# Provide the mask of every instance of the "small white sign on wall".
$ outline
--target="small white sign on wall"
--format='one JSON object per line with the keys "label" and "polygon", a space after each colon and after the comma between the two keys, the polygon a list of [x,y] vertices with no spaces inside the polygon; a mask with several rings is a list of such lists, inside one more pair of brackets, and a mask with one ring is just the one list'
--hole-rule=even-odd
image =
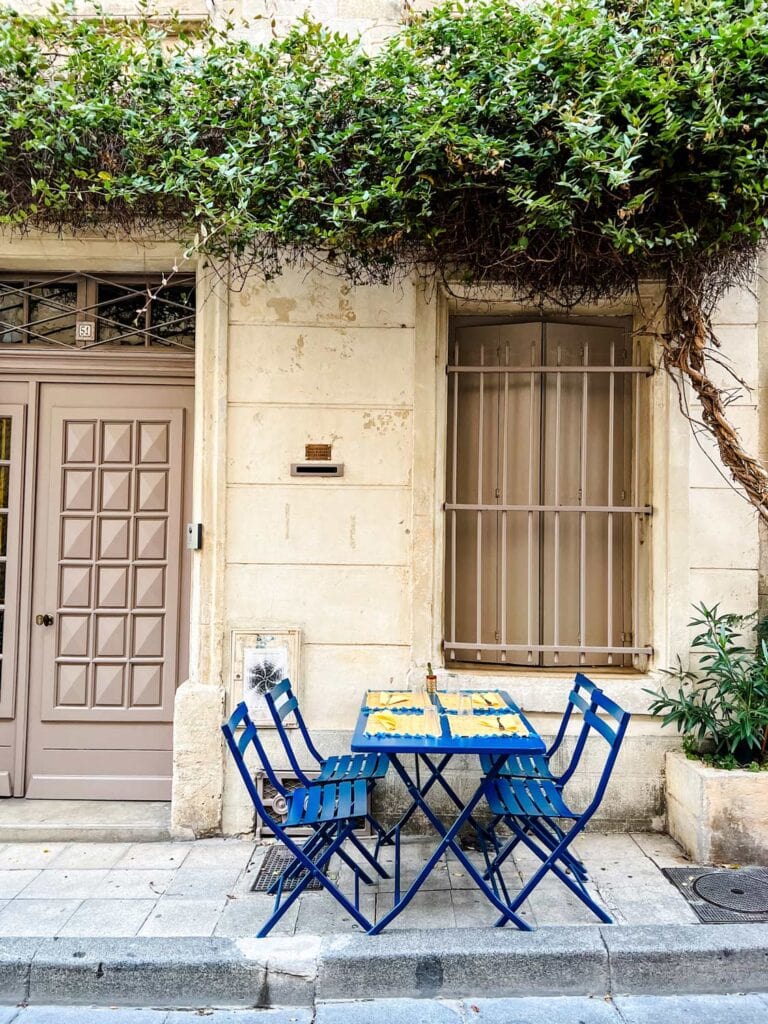
{"label": "small white sign on wall", "polygon": [[[232,693],[236,702],[245,701],[252,719],[257,726],[273,727],[273,722],[263,694],[284,678],[290,679],[293,691],[298,697],[298,685],[300,630],[291,628],[253,630],[237,629],[232,631],[232,645],[231,658],[233,682]],[[291,714],[285,721],[285,725],[292,726],[296,724]]]}

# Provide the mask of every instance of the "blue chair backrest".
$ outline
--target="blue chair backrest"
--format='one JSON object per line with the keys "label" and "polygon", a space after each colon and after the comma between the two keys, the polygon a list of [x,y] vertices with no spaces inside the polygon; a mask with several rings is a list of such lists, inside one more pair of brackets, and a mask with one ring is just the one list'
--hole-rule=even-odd
{"label": "blue chair backrest", "polygon": [[264,696],[284,750],[292,768],[301,782],[306,785],[311,782],[302,769],[295,752],[284,721],[292,714],[296,722],[305,744],[311,756],[322,766],[324,760],[315,747],[303,717],[296,697],[292,690],[290,680],[285,678],[267,691]]}
{"label": "blue chair backrest", "polygon": [[[282,784],[274,771],[258,734],[257,728],[251,719],[245,702],[241,702],[227,721],[221,727],[231,753],[258,814],[272,831],[277,835],[282,835],[281,825],[268,812],[260,796],[252,774],[245,760],[245,753],[249,745],[253,745],[269,781],[282,796],[287,797],[289,792]],[[237,731],[242,726],[242,731],[238,736]]]}
{"label": "blue chair backrest", "polygon": [[603,693],[595,683],[579,671],[575,677],[573,686],[568,696],[567,703],[556,738],[547,753],[550,758],[561,745],[565,737],[568,725],[574,710],[578,710],[582,716],[582,724],[576,744],[567,768],[560,778],[563,785],[573,775],[581,758],[590,728],[584,716],[594,705],[595,694]]}
{"label": "blue chair backrest", "polygon": [[607,743],[608,749],[606,758],[592,802],[587,813],[591,814],[601,802],[622,743],[631,715],[601,691],[596,691],[593,695],[593,708],[588,709],[584,714],[585,723],[588,727],[589,733],[595,733]]}
{"label": "blue chair backrest", "polygon": [[[570,718],[575,708],[583,713],[589,708],[594,692],[599,690],[596,684],[580,672],[576,674],[572,688],[569,693],[566,706],[557,735],[548,752],[550,756],[558,749],[564,739]],[[583,694],[588,697],[585,701]]]}

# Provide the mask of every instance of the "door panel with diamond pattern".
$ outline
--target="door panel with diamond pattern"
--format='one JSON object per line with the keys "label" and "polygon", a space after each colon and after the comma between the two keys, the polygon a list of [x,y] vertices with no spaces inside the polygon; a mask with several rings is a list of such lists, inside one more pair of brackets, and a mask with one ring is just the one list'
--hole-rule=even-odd
{"label": "door panel with diamond pattern", "polygon": [[184,438],[191,426],[191,389],[182,387],[47,385],[42,388],[40,430],[42,461],[39,476],[36,566],[33,612],[54,617],[51,626],[34,626],[27,775],[27,796],[164,799],[170,795],[172,714],[175,689],[186,670],[181,611],[186,591],[182,539],[188,455]]}

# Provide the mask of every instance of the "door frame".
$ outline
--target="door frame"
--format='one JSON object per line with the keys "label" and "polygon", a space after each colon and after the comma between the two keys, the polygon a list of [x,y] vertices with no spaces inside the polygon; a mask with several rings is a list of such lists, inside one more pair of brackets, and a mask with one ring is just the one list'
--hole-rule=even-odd
{"label": "door frame", "polygon": [[[40,391],[43,384],[104,384],[175,385],[195,388],[195,353],[170,354],[142,351],[97,353],[30,350],[23,352],[0,352],[0,378],[4,381],[26,384],[28,395],[21,475],[25,485],[21,498],[19,581],[19,600],[15,635],[16,647],[13,735],[13,797],[21,797],[26,777],[26,740],[29,724],[29,675],[31,662],[33,577],[35,554],[38,460],[36,443],[39,431]],[[194,447],[190,455],[191,473],[184,483],[184,496],[193,501]],[[187,433],[188,443],[194,446],[196,411],[193,399],[193,420]],[[181,584],[187,589],[186,600],[190,601],[191,573]]]}

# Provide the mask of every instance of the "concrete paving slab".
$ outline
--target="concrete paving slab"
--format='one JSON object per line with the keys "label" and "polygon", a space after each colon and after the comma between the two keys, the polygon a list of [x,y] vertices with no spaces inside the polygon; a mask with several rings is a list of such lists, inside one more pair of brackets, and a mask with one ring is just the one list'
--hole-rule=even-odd
{"label": "concrete paving slab", "polygon": [[[320,935],[335,935],[351,929],[359,930],[359,926],[343,907],[324,893],[309,893],[301,900],[296,923],[296,933],[305,932]],[[362,892],[360,896],[360,911],[370,922],[375,922],[377,896],[372,892]]]}
{"label": "concrete paving slab", "polygon": [[624,1024],[699,1024],[704,1021],[719,1024],[766,1024],[766,1004],[760,997],[752,995],[711,995],[707,996],[671,996],[661,997],[651,996],[617,997],[615,1003]]}
{"label": "concrete paving slab", "polygon": [[499,916],[499,911],[477,890],[454,890],[451,895],[456,926],[460,928],[492,927]]}
{"label": "concrete paving slab", "polygon": [[103,1024],[156,1024],[164,1024],[168,1011],[143,1008],[102,1007],[50,1005],[48,1006],[29,1006],[18,1012],[16,1024]]}
{"label": "concrete paving slab", "polygon": [[[619,896],[602,890],[603,901],[618,924],[637,925],[697,924],[698,919],[694,911],[681,896],[677,899],[668,896],[662,899],[651,893],[642,898],[631,898],[624,894]],[[639,893],[634,893],[634,897],[638,897]]]}
{"label": "concrete paving slab", "polygon": [[631,838],[645,856],[652,860],[655,865],[660,868],[680,866],[685,866],[691,862],[681,848],[670,836],[662,833],[632,833]]}
{"label": "concrete paving slab", "polygon": [[[529,898],[538,927],[564,927],[597,925],[600,923],[593,913],[557,879],[547,878],[540,883]],[[599,895],[592,886],[592,894],[600,901]]]}
{"label": "concrete paving slab", "polygon": [[385,1021],[391,1024],[462,1024],[463,1017],[460,1005],[456,1002],[412,999],[408,998],[354,1002],[345,1001],[317,1003],[314,1024],[381,1024]]}
{"label": "concrete paving slab", "polygon": [[[220,937],[255,937],[273,911],[274,898],[264,894],[253,894],[228,901],[214,930],[214,935]],[[300,901],[296,901],[287,911],[274,928],[270,934],[274,936],[292,936],[295,931]]]}
{"label": "concrete paving slab", "polygon": [[156,905],[155,900],[129,899],[88,899],[83,901],[75,912],[58,932],[59,936],[76,937],[95,937],[118,938],[135,936]]}
{"label": "concrete paving slab", "polygon": [[39,901],[15,900],[8,903],[0,913],[0,936],[9,937],[51,937],[56,935],[72,916],[80,905],[81,901],[77,899],[48,899]]}
{"label": "concrete paving slab", "polygon": [[66,845],[61,852],[55,857],[51,866],[56,869],[108,869],[114,866],[119,859],[124,856],[126,851],[125,844],[117,843],[101,843],[79,842]]}
{"label": "concrete paving slab", "polygon": [[[456,928],[456,922],[450,890],[419,890],[406,907],[388,927],[390,931]],[[393,893],[381,892],[376,896],[376,915],[378,923],[392,908]]]}
{"label": "concrete paving slab", "polygon": [[241,872],[237,866],[224,868],[188,868],[184,866],[176,872],[165,889],[166,895],[175,896],[209,898],[215,895],[228,896],[233,894]]}
{"label": "concrete paving slab", "polygon": [[5,899],[11,899],[17,896],[21,892],[36,878],[42,873],[36,869],[25,870],[15,869],[2,869],[0,872],[0,898]]}
{"label": "concrete paving slab", "polygon": [[[500,916],[498,910],[477,888],[473,890],[460,890],[452,892],[452,900],[457,928],[471,928],[489,926],[493,926]],[[526,901],[518,913],[528,923],[536,928],[538,922],[529,902]]]}
{"label": "concrete paving slab", "polygon": [[601,927],[599,931],[605,943],[610,962],[611,991],[620,994],[646,994],[650,991],[662,995],[768,991],[768,924],[670,925],[663,928],[648,926]]}
{"label": "concrete paving slab", "polygon": [[158,898],[165,893],[177,872],[161,869],[138,869],[116,868],[109,871],[104,879],[93,890],[89,895],[96,898],[135,899],[143,899]]}
{"label": "concrete paving slab", "polygon": [[[423,884],[420,891],[449,890],[451,887],[446,863],[443,859],[435,867]],[[416,866],[407,865],[401,866],[401,887],[403,891],[411,885],[423,867],[431,851],[425,851],[425,858]],[[394,891],[394,877],[379,879],[378,886],[379,891],[383,893]],[[389,865],[383,864],[386,870],[393,876]]]}
{"label": "concrete paving slab", "polygon": [[520,998],[510,999],[466,999],[463,1003],[465,1019],[480,1024],[621,1024],[611,1000],[605,997],[596,996],[591,998],[587,997]]}
{"label": "concrete paving slab", "polygon": [[[6,845],[0,852],[0,869],[40,869],[52,866],[55,859],[64,849],[64,844],[48,843],[15,843]],[[12,803],[16,801],[3,801],[0,805],[7,803]]]}
{"label": "concrete paving slab", "polygon": [[156,903],[138,932],[140,936],[180,937],[185,936],[211,936],[226,905],[226,897],[207,900],[164,897]]}
{"label": "concrete paving slab", "polygon": [[175,870],[181,867],[192,848],[192,843],[171,843],[139,843],[130,845],[114,866],[120,869],[160,869]]}
{"label": "concrete paving slab", "polygon": [[108,869],[79,870],[75,869],[59,870],[52,868],[48,870],[40,871],[34,879],[29,882],[19,894],[20,900],[45,900],[55,898],[62,899],[66,898],[81,900],[91,897],[98,891],[108,874]]}
{"label": "concrete paving slab", "polygon": [[241,871],[245,870],[256,848],[255,842],[233,839],[209,839],[199,840],[190,845],[190,849],[184,862],[184,868],[222,868],[226,869],[235,868]]}

